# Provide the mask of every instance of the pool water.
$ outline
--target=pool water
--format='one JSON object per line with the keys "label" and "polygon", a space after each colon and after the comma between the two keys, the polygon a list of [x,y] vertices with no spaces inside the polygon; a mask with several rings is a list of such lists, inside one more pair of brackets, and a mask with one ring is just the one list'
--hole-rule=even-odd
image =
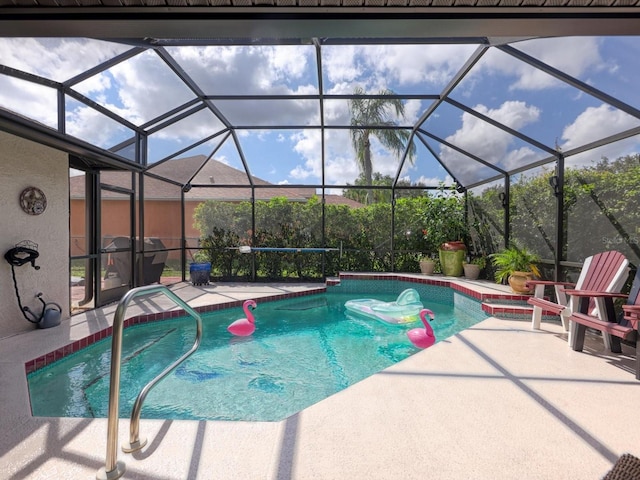
{"label": "pool water", "polygon": [[[215,420],[275,421],[283,419],[357,382],[418,352],[405,335],[408,330],[421,326],[421,322],[402,325],[393,325],[345,314],[344,304],[348,299],[368,297],[393,302],[398,294],[361,295],[333,293],[260,303],[255,311],[256,331],[251,337],[234,337],[225,329],[233,320],[244,316],[240,307],[203,315],[203,342],[197,351],[149,392],[142,410],[141,418]],[[60,417],[107,417],[108,407],[111,338],[108,338],[29,375],[28,379],[33,415]],[[121,378],[120,417],[129,417],[136,397],[144,386],[192,345],[195,337],[195,320],[189,317],[133,326],[124,331]],[[470,313],[468,308],[460,309],[450,303],[422,302],[436,314],[432,323],[438,342],[486,318],[478,306],[478,314]]]}

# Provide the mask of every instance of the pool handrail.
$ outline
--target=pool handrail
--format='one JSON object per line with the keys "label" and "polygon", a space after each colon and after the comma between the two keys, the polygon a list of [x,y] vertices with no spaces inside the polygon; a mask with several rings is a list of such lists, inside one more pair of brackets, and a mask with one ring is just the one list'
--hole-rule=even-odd
{"label": "pool handrail", "polygon": [[117,460],[117,445],[119,414],[120,373],[124,315],[129,304],[133,298],[154,293],[162,293],[196,320],[196,337],[192,347],[153,379],[141,390],[135,402],[132,410],[130,428],[130,440],[127,446],[123,445],[122,450],[127,453],[138,450],[146,445],[146,440],[139,441],[139,421],[143,402],[150,390],[188,357],[197,350],[200,344],[202,335],[202,320],[200,315],[184,301],[164,285],[147,285],[129,290],[122,298],[118,304],[114,317],[112,330],[111,365],[108,416],[107,445],[105,467],[100,468],[96,476],[97,480],[111,480],[119,478],[124,474],[126,468],[124,462]]}

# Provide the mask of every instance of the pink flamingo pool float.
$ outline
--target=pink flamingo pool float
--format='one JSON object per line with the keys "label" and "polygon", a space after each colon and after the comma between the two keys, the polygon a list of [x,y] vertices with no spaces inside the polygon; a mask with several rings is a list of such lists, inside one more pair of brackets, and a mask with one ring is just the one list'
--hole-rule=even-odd
{"label": "pink flamingo pool float", "polygon": [[428,309],[422,309],[419,314],[420,318],[424,325],[424,328],[418,328],[412,329],[407,332],[407,335],[412,344],[419,348],[427,348],[431,346],[437,341],[429,321],[426,317],[428,315],[432,321],[434,318],[434,313]]}
{"label": "pink flamingo pool float", "polygon": [[248,336],[254,333],[255,329],[255,320],[251,310],[250,311],[249,307],[256,308],[257,306],[255,300],[246,300],[243,304],[243,310],[247,318],[242,318],[235,321],[227,327],[227,330],[234,335],[239,336]]}

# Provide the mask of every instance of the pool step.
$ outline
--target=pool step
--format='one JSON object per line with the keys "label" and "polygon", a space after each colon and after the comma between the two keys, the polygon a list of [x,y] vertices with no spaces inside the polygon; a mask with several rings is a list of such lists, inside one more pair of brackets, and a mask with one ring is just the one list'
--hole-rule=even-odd
{"label": "pool step", "polygon": [[533,308],[525,303],[522,304],[514,302],[506,303],[496,303],[488,301],[482,303],[482,310],[486,313],[497,318],[514,319],[520,319],[531,318],[533,312]]}
{"label": "pool step", "polygon": [[[503,300],[489,299],[482,303],[482,310],[489,315],[499,318],[519,320],[531,320],[533,312],[533,307],[525,302],[527,300]],[[542,320],[559,320],[559,317],[550,312],[543,311]]]}

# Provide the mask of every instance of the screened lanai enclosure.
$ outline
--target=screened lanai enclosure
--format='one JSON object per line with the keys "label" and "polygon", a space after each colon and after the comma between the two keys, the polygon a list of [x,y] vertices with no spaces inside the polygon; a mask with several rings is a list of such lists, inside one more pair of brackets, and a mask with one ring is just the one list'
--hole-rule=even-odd
{"label": "screened lanai enclosure", "polygon": [[469,257],[486,256],[514,242],[539,254],[547,279],[572,279],[585,257],[602,250],[619,249],[636,266],[640,257],[640,93],[636,83],[640,72],[640,36],[546,38],[260,38],[180,39],[0,38],[0,117],[2,128],[41,142],[64,144],[70,155],[71,283],[82,291],[77,304],[104,303],[119,298],[128,287],[156,282],[173,283],[188,278],[192,262],[211,262],[214,280],[322,280],[341,271],[419,272],[419,258],[435,254],[441,241],[464,240]]}

